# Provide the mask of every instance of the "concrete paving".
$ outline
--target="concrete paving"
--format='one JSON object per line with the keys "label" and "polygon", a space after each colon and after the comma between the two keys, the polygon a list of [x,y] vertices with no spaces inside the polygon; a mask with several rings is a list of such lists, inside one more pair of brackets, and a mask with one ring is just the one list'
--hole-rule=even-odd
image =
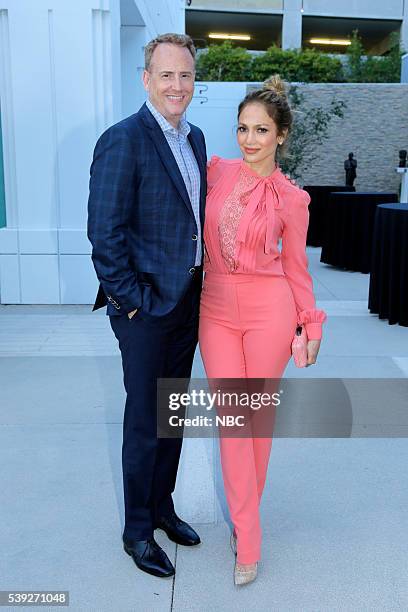
{"label": "concrete paving", "polygon": [[[391,611],[408,609],[408,537],[407,428],[393,421],[389,404],[374,412],[372,427],[378,427],[378,437],[364,437],[363,425],[349,438],[275,438],[265,493],[262,503],[263,555],[257,582],[240,589],[233,586],[233,556],[229,547],[229,527],[218,464],[211,473],[216,481],[217,502],[212,509],[213,523],[199,524],[205,514],[193,506],[196,526],[204,542],[194,550],[173,544],[159,531],[157,539],[177,567],[176,578],[163,580],[139,572],[120,547],[123,513],[120,465],[121,425],[124,395],[119,351],[104,313],[92,313],[89,306],[0,306],[0,485],[1,489],[0,556],[0,590],[70,590],[70,609],[77,611],[250,611]],[[355,378],[385,378],[394,392],[408,375],[408,328],[390,324],[367,312],[368,275],[342,271],[319,263],[320,249],[309,248],[308,255],[319,305],[329,313],[318,365],[301,372],[290,363],[285,374],[290,377]],[[188,440],[184,447],[201,449],[200,460],[208,460],[213,440]],[[197,352],[193,376],[203,377],[203,366]],[[181,475],[198,468],[194,461],[181,465]],[[178,498],[186,508],[190,492],[184,489]],[[398,419],[405,404],[400,403]]]}

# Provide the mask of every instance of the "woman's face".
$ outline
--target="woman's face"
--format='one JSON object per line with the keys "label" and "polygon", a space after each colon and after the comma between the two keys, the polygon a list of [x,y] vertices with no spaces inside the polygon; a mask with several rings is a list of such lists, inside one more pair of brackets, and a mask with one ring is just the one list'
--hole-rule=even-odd
{"label": "woman's face", "polygon": [[245,161],[251,164],[260,163],[269,159],[274,163],[277,146],[283,142],[283,135],[278,135],[277,131],[277,127],[274,121],[268,114],[263,104],[255,102],[246,105],[240,114],[237,131],[237,140]]}

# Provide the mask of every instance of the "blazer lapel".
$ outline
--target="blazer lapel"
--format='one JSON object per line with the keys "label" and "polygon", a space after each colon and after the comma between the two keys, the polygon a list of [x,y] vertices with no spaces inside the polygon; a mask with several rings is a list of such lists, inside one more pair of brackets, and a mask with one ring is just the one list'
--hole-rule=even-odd
{"label": "blazer lapel", "polygon": [[141,110],[144,123],[149,129],[149,134],[161,160],[176,188],[194,219],[194,215],[188,193],[182,176],[176,161],[170,147],[162,130],[144,103]]}
{"label": "blazer lapel", "polygon": [[205,160],[201,154],[200,146],[192,132],[192,129],[188,135],[188,138],[195,156],[199,168],[200,174],[200,216],[201,226],[204,222],[204,213],[206,197],[206,174],[207,170],[206,167]]}

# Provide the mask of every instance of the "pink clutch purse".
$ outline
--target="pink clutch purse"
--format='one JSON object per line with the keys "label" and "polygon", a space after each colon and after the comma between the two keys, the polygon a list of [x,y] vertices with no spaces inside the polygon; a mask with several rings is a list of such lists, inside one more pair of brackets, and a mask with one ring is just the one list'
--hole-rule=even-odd
{"label": "pink clutch purse", "polygon": [[307,344],[308,340],[305,328],[303,325],[298,325],[291,345],[292,354],[294,359],[295,365],[300,368],[307,366]]}

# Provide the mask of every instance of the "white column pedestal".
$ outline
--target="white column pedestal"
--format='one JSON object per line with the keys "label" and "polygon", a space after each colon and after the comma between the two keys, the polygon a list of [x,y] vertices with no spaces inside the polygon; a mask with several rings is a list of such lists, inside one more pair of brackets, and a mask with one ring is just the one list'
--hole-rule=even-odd
{"label": "white column pedestal", "polygon": [[400,202],[403,203],[408,203],[408,167],[404,168],[397,167],[396,169],[397,173],[401,174],[401,189]]}

